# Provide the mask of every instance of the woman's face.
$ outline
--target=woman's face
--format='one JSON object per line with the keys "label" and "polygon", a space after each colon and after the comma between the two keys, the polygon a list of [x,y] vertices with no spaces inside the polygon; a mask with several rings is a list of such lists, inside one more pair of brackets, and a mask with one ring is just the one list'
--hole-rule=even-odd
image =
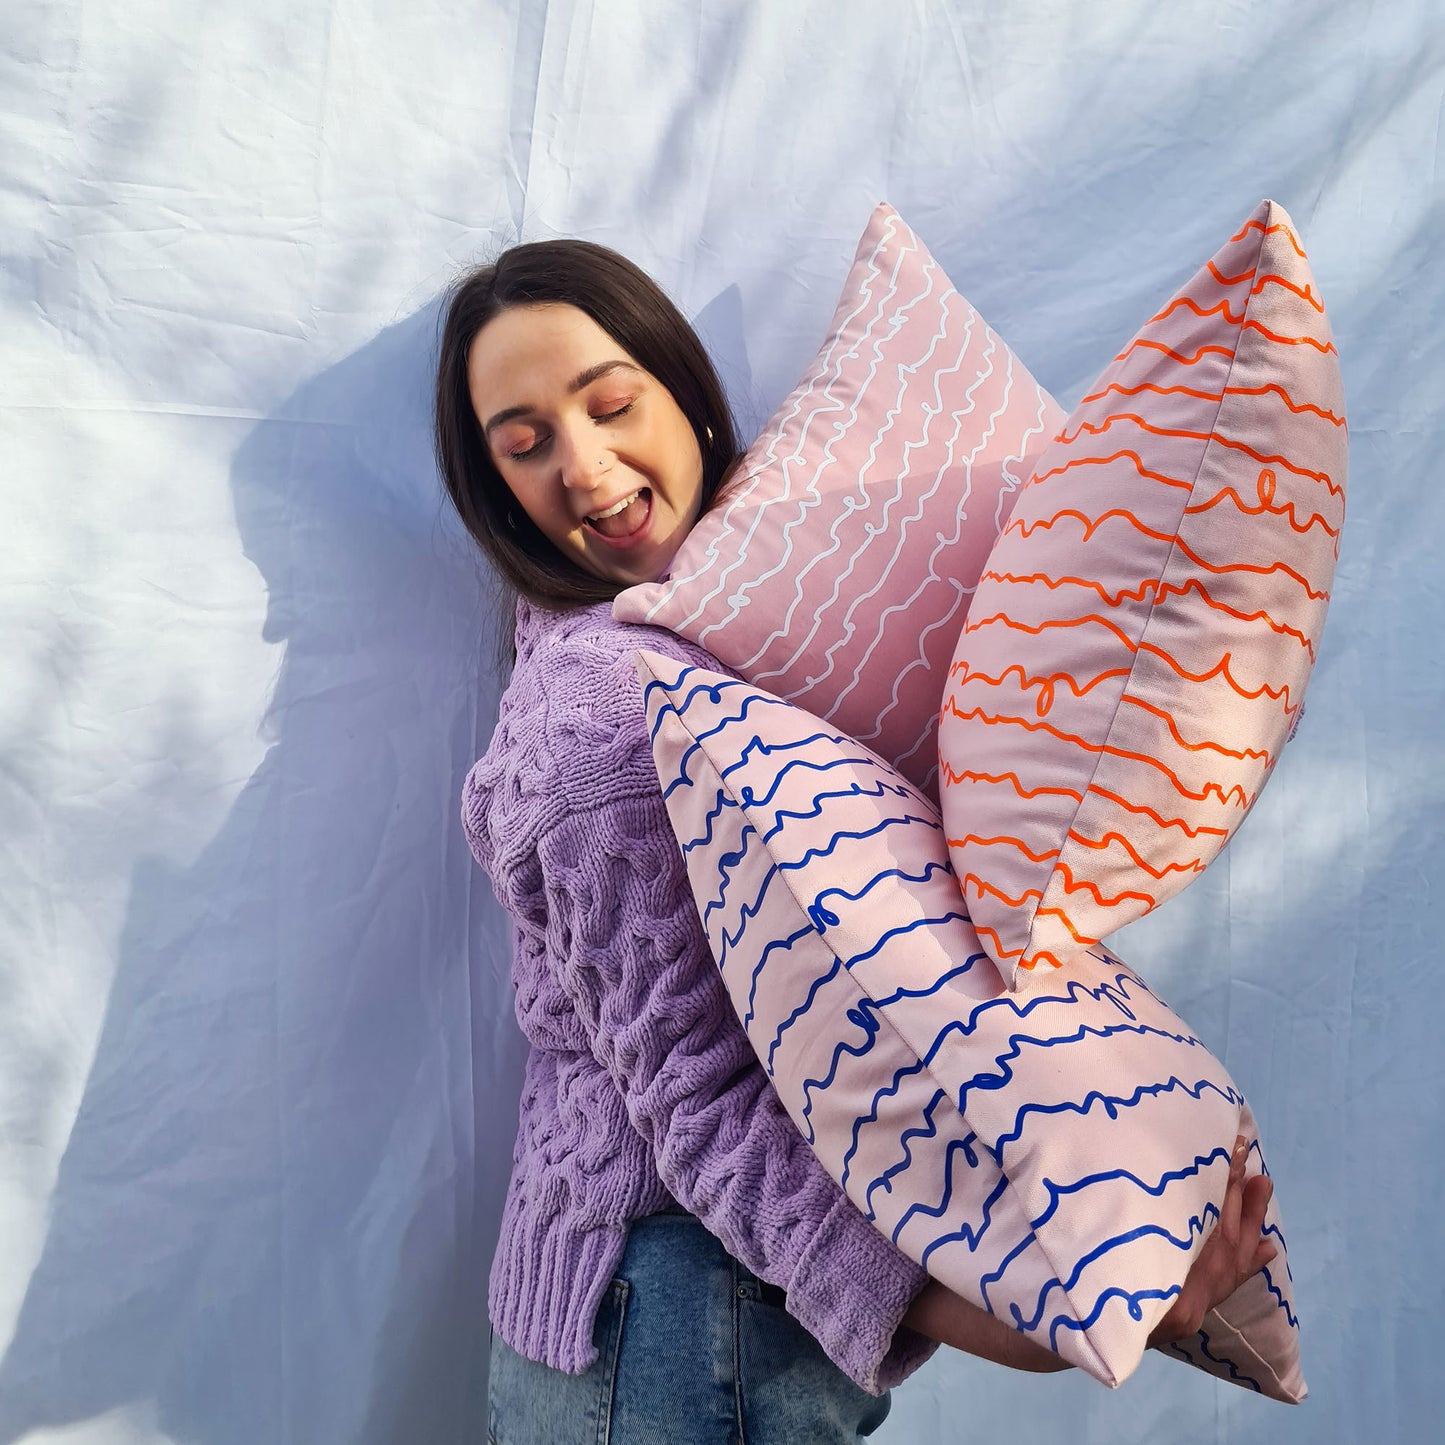
{"label": "woman's face", "polygon": [[693,430],[671,393],[583,311],[564,303],[514,306],[498,314],[476,335],[469,352],[468,378],[471,402],[498,471],[529,518],[561,552],[594,576],[626,584],[655,580],[667,571],[674,555],[701,512],[702,458]]}

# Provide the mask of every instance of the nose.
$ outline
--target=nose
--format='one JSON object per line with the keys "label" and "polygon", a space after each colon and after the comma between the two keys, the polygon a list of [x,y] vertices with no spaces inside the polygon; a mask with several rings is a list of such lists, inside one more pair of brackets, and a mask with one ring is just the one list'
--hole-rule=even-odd
{"label": "nose", "polygon": [[563,484],[570,489],[591,491],[608,473],[608,454],[595,428],[575,427],[559,431],[557,438],[557,455]]}

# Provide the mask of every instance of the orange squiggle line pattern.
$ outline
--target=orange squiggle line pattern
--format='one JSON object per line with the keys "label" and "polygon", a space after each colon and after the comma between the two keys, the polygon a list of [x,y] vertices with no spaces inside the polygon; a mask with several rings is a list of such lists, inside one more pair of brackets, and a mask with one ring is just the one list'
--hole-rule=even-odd
{"label": "orange squiggle line pattern", "polygon": [[[1333,495],[1342,496],[1343,489],[1332,481],[1328,474],[1298,467],[1282,456],[1261,453],[1247,444],[1224,436],[1217,431],[1203,432],[1164,428],[1152,425],[1135,413],[1114,413],[1098,424],[1081,421],[1071,436],[1065,429],[1056,440],[1067,443],[1084,433],[1097,435],[1109,430],[1115,422],[1132,422],[1140,429],[1152,435],[1217,444],[1232,450],[1241,451],[1263,465],[1278,465],[1292,473],[1324,484]],[[1120,452],[1105,460],[1113,460],[1116,456],[1127,455],[1137,458],[1137,453]],[[1067,470],[1065,466],[1050,474],[1040,474],[1037,480]],[[1139,462],[1141,474],[1150,475],[1143,471],[1143,463]],[[1193,482],[1183,484],[1192,490]]]}
{"label": "orange squiggle line pattern", "polygon": [[[997,930],[984,923],[975,923],[975,930],[982,941],[987,941],[991,955],[1001,962],[1021,960],[1022,949],[1011,949]],[[967,898],[967,884],[973,883],[981,901],[984,896],[985,883],[975,875],[969,874],[961,876],[959,880],[961,893]],[[1009,902],[1003,895],[999,895],[1002,901]],[[1030,965],[1019,964],[1024,968]]]}
{"label": "orange squiggle line pattern", "polygon": [[1251,281],[1257,273],[1257,268],[1251,266],[1231,277],[1226,277],[1213,260],[1206,263],[1206,268],[1215,279],[1227,287],[1233,287],[1245,282]]}
{"label": "orange squiggle line pattern", "polygon": [[[1021,970],[1032,971],[1042,966],[1062,967],[1066,960],[1044,949],[1027,957],[1023,957],[1023,950],[1010,948],[998,931],[986,924],[974,923],[975,930],[982,941],[987,941],[991,955],[1001,962],[1015,962]],[[1011,908],[1020,907],[1032,897],[1042,897],[1032,889],[1016,900],[996,889],[977,875],[967,874],[959,879],[961,890],[967,899],[968,884],[973,884],[980,900],[991,894]],[[1083,948],[1098,943],[1099,939],[1079,934],[1067,919],[1067,915],[1062,915],[1065,926]]]}
{"label": "orange squiggle line pattern", "polygon": [[1198,752],[1207,751],[1240,761],[1250,760],[1261,761],[1268,767],[1273,759],[1269,749],[1257,749],[1253,748],[1233,749],[1212,740],[1207,740],[1191,743],[1184,738],[1178,727],[1176,718],[1167,710],[1134,695],[1126,693],[1121,699],[1121,704],[1135,707],[1157,717],[1163,722],[1176,745],[1187,751]]}
{"label": "orange squiggle line pattern", "polygon": [[[1087,947],[1099,942],[1099,938],[1090,933],[1083,932],[1075,924],[1067,913],[1063,909],[1039,907],[1039,914],[1058,916],[1076,944]],[[1052,952],[1041,951],[1033,956],[1038,961],[1046,960],[1057,966],[1062,966],[1065,960]]]}
{"label": "orange squiggle line pattern", "polygon": [[1010,521],[1001,536],[1015,532],[1027,538],[1034,530],[1050,528],[1067,516],[1075,518],[1085,523],[1084,541],[1089,541],[1100,526],[1110,518],[1121,518],[1128,521],[1138,532],[1155,540],[1171,544],[1195,565],[1215,575],[1243,572],[1262,576],[1283,573],[1299,584],[1312,601],[1328,600],[1329,591],[1313,589],[1304,575],[1283,562],[1264,567],[1253,564],[1210,564],[1175,534],[1161,532],[1147,527],[1133,513],[1117,508],[1108,510],[1093,520],[1077,509],[1065,508],[1048,517],[1029,523],[1017,519]]}
{"label": "orange squiggle line pattern", "polygon": [[1118,608],[1126,601],[1144,602],[1151,594],[1156,605],[1173,595],[1183,597],[1195,591],[1208,609],[1242,622],[1261,622],[1277,635],[1294,638],[1307,653],[1311,664],[1315,659],[1314,643],[1304,632],[1277,620],[1264,610],[1246,613],[1221,602],[1210,595],[1199,578],[1189,578],[1182,584],[1167,583],[1155,578],[1144,579],[1135,588],[1121,588],[1111,594],[1101,583],[1087,578],[1068,576],[1054,578],[1043,573],[1017,574],[1000,572],[990,569],[982,574],[981,579],[1006,584],[1032,585],[1039,584],[1053,590],[1069,585],[1083,587],[1096,593],[1107,605]]}
{"label": "orange squiggle line pattern", "polygon": [[1163,880],[1170,872],[1202,872],[1206,865],[1202,857],[1196,857],[1183,862],[1168,863],[1158,869],[1139,852],[1124,834],[1111,830],[1098,839],[1089,836],[1076,829],[1069,829],[1068,839],[1090,849],[1103,851],[1116,844],[1129,854],[1134,863],[1157,880]]}
{"label": "orange squiggle line pattern", "polygon": [[1193,791],[1166,765],[1158,759],[1143,753],[1106,744],[1096,744],[1076,735],[1068,734],[1045,723],[1005,714],[990,715],[979,709],[963,712],[951,697],[945,706],[945,714],[964,721],[976,721],[986,726],[1019,726],[1029,730],[1046,732],[1059,741],[1078,747],[1087,752],[1137,762],[1159,771],[1182,797],[1198,802],[1206,802],[1216,797],[1221,805],[1235,805],[1245,812],[1252,806],[1256,795],[1246,793],[1242,785],[1234,784],[1227,789],[1217,782],[1206,783],[1201,791]]}
{"label": "orange squiggle line pattern", "polygon": [[[1134,465],[1140,476],[1186,491],[1191,491],[1194,483],[1147,469],[1136,451],[1122,449],[1105,457],[1085,457],[1073,459],[1064,465],[1046,472],[1036,473],[1032,481],[1040,483],[1061,475],[1078,466],[1107,465],[1123,458],[1129,459]],[[1062,433],[1055,440],[1061,442],[1073,440]]]}
{"label": "orange squiggle line pattern", "polygon": [[1341,528],[1330,526],[1320,514],[1314,512],[1304,524],[1299,523],[1295,504],[1291,502],[1280,506],[1274,506],[1263,502],[1255,506],[1248,505],[1233,487],[1226,487],[1206,502],[1189,506],[1184,509],[1185,515],[1198,515],[1212,509],[1227,500],[1232,500],[1240,511],[1248,515],[1260,515],[1267,514],[1286,518],[1292,529],[1303,535],[1317,525],[1332,539],[1339,537]]}
{"label": "orange squiggle line pattern", "polygon": [[1106,386],[1083,397],[1080,404],[1097,401],[1111,393],[1129,396],[1136,396],[1147,393],[1161,396],[1182,395],[1210,402],[1222,402],[1225,396],[1256,396],[1277,395],[1291,412],[1298,414],[1313,414],[1339,428],[1348,427],[1345,418],[1328,409],[1309,403],[1297,403],[1282,385],[1272,382],[1255,387],[1227,386],[1216,393],[1183,386],[1162,386],[1156,383],[1144,382],[1131,387],[1113,381]]}
{"label": "orange squiggle line pattern", "polygon": [[[1050,951],[1042,950],[1026,958],[1020,957],[1018,964],[1019,970],[1031,972],[1043,967],[1062,968],[1066,961]],[[1085,940],[1081,946],[1086,946],[1100,941],[1097,939]]]}
{"label": "orange squiggle line pattern", "polygon": [[[1077,804],[1083,804],[1085,793],[1075,789],[1051,786],[1027,787],[1016,773],[1006,772],[995,774],[969,769],[956,771],[944,760],[941,769],[951,785],[966,782],[1009,785],[1021,799],[1028,800],[1052,796],[1066,798]],[[1167,818],[1151,807],[1133,802],[1116,793],[1102,787],[1095,782],[1090,784],[1087,793],[1100,797],[1133,814],[1149,818],[1162,830],[1177,829],[1193,839],[1202,836],[1228,838],[1230,829],[1204,825],[1192,826],[1183,818]]]}
{"label": "orange squiggle line pattern", "polygon": [[[1016,896],[1009,895],[980,876],[970,873],[960,875],[959,881],[966,897],[968,885],[973,885],[980,898],[990,895],[996,897],[1011,908],[1019,908],[1032,899],[1041,901],[1043,896],[1042,889],[1027,889]],[[982,934],[986,930],[975,924],[976,931]],[[1000,942],[999,936],[994,932],[993,937]],[[1015,957],[1022,950],[1014,950]]]}
{"label": "orange squiggle line pattern", "polygon": [[1129,801],[1121,795],[1103,787],[1092,781],[1087,792],[1101,797],[1130,812],[1149,817],[1162,829],[1178,828],[1190,836],[1211,835],[1227,839],[1230,829],[1201,825],[1192,828],[1183,818],[1166,819],[1158,811],[1148,806]]}
{"label": "orange squiggle line pattern", "polygon": [[[1107,898],[1093,880],[1077,878],[1066,862],[1060,860],[1055,873],[1061,879],[1066,893],[1089,893],[1100,907],[1114,908],[1127,901],[1143,902],[1152,909],[1156,901],[1154,894],[1142,891],[1126,890]],[[1068,917],[1066,910],[1059,909],[1060,916]]]}
{"label": "orange squiggle line pattern", "polygon": [[1148,338],[1139,337],[1114,358],[1116,364],[1125,360],[1137,349],[1150,349],[1158,351],[1185,366],[1196,365],[1205,355],[1216,354],[1232,360],[1236,348],[1209,344],[1203,344],[1192,356],[1187,357],[1164,344]]}
{"label": "orange squiggle line pattern", "polygon": [[[1247,812],[1273,769],[1308,678],[1342,532],[1345,419],[1338,397],[1337,352],[1300,243],[1280,211],[1261,210],[1129,341],[1055,438],[998,539],[962,631],[940,714],[941,774],[950,844],[976,927],[1000,962],[1020,972],[1066,961],[1072,950],[1153,907],[1203,870]],[[1147,483],[1189,492],[1179,513]],[[1046,715],[1067,694],[1067,727]],[[1028,803],[1028,827],[1010,826],[1021,800]],[[1107,435],[1132,444],[1110,449]]]}
{"label": "orange squiggle line pattern", "polygon": [[1084,793],[1073,789],[1043,786],[1031,789],[1025,786],[1017,774],[1012,772],[994,774],[968,769],[956,772],[945,760],[941,764],[941,770],[951,783],[978,782],[993,784],[1008,783],[1021,798],[1029,800],[1043,796],[1060,796],[1069,798],[1076,803],[1083,803]]}
{"label": "orange squiggle line pattern", "polygon": [[1222,300],[1212,307],[1204,308],[1188,296],[1180,296],[1151,318],[1147,324],[1155,324],[1167,319],[1175,310],[1187,309],[1201,319],[1208,319],[1213,316],[1222,316],[1229,324],[1237,326],[1242,325],[1246,316],[1242,309],[1237,316],[1230,308],[1227,300]]}
{"label": "orange squiggle line pattern", "polygon": [[1011,666],[997,676],[972,671],[964,661],[954,663],[949,673],[961,683],[972,680],[1000,687],[1006,679],[1017,673],[1021,692],[1039,688],[1037,710],[1041,716],[1050,711],[1056,686],[1061,683],[1078,698],[1083,698],[1091,690],[1109,679],[1128,676],[1130,668],[1125,667],[1109,669],[1099,673],[1086,682],[1081,682],[1069,673],[1061,672],[1045,675],[1031,675],[1021,666]]}
{"label": "orange squiggle line pattern", "polygon": [[1021,852],[1034,863],[1045,862],[1059,857],[1061,850],[1057,848],[1037,853],[1031,850],[1023,840],[1010,835],[986,837],[971,834],[961,838],[948,840],[948,846],[961,848],[970,844],[977,844],[983,846],[1010,846]]}
{"label": "orange squiggle line pattern", "polygon": [[[1249,291],[1250,296],[1259,295],[1267,284],[1276,284],[1305,300],[1319,315],[1324,315],[1324,307],[1309,285],[1301,286],[1276,273],[1270,273],[1255,280]],[[1212,276],[1223,285],[1230,287],[1252,280],[1258,275],[1253,267],[1232,277],[1226,277],[1213,260],[1205,264]]]}
{"label": "orange squiggle line pattern", "polygon": [[1267,226],[1262,222],[1250,220],[1230,240],[1231,245],[1240,242],[1252,231],[1259,231],[1263,237],[1283,233],[1302,260],[1307,260],[1306,254],[1292,229],[1282,224]]}
{"label": "orange squiggle line pattern", "polygon": [[1326,341],[1309,335],[1291,336],[1278,333],[1267,328],[1261,323],[1248,318],[1244,323],[1244,329],[1253,329],[1276,343],[1312,347],[1325,354],[1338,354],[1333,341]]}
{"label": "orange squiggle line pattern", "polygon": [[1053,629],[1071,629],[1094,622],[1114,635],[1122,647],[1132,652],[1141,652],[1159,659],[1186,682],[1199,683],[1220,679],[1243,700],[1255,701],[1264,696],[1283,701],[1286,708],[1290,708],[1290,691],[1287,683],[1275,689],[1267,683],[1252,691],[1241,684],[1229,669],[1233,653],[1227,649],[1214,667],[1199,673],[1191,673],[1166,650],[1148,642],[1133,640],[1110,619],[1098,614],[1072,619],[1053,619],[1037,624],[1022,623],[1001,612],[976,623],[970,620],[965,623],[964,635],[995,623],[1036,636]]}

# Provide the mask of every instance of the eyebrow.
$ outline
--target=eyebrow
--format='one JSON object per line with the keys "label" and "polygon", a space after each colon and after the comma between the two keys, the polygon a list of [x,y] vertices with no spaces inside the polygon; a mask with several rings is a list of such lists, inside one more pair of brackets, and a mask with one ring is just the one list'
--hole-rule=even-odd
{"label": "eyebrow", "polygon": [[[630,371],[642,376],[641,369],[626,361],[617,359],[598,363],[583,370],[568,383],[568,393],[576,394],[603,377],[619,370]],[[530,413],[534,408],[528,405],[519,405],[504,409],[493,415],[484,425],[484,433],[488,434],[496,427],[516,418]]]}

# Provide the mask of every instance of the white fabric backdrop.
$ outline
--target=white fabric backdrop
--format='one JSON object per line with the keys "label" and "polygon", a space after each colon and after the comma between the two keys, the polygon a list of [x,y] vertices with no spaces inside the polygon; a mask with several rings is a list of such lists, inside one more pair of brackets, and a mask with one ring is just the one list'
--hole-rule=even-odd
{"label": "white fabric backdrop", "polygon": [[1440,130],[1445,109],[1445,19],[1436,0],[1135,0],[925,4],[603,0],[266,0],[201,8],[182,0],[9,0],[0,15],[0,1224],[0,1444],[374,1445],[476,1441],[484,1435],[485,1276],[510,1154],[520,1055],[505,981],[506,933],[457,826],[456,794],[493,718],[496,618],[430,465],[426,414],[439,291],[459,267],[515,239],[576,233],[626,250],[700,320],[748,431],[782,398],[818,341],[871,205],[889,198],[1048,387],[1071,403],[1134,327],[1267,194],[1285,203],[1305,234],[1343,356],[1353,444],[1351,504],[1336,595],[1302,730],[1241,837],[1199,883],[1119,943],[1226,1061],[1261,1116],[1291,1241],[1312,1399],[1290,1411],[1155,1357],[1114,1394],[1080,1377],[1019,1377],[953,1355],[897,1393],[888,1442],[1067,1436],[1077,1442],[1411,1442],[1437,1439],[1445,1390],[1431,1337],[1445,1303],[1438,925],[1445,769],[1440,652],[1445,281]]}

